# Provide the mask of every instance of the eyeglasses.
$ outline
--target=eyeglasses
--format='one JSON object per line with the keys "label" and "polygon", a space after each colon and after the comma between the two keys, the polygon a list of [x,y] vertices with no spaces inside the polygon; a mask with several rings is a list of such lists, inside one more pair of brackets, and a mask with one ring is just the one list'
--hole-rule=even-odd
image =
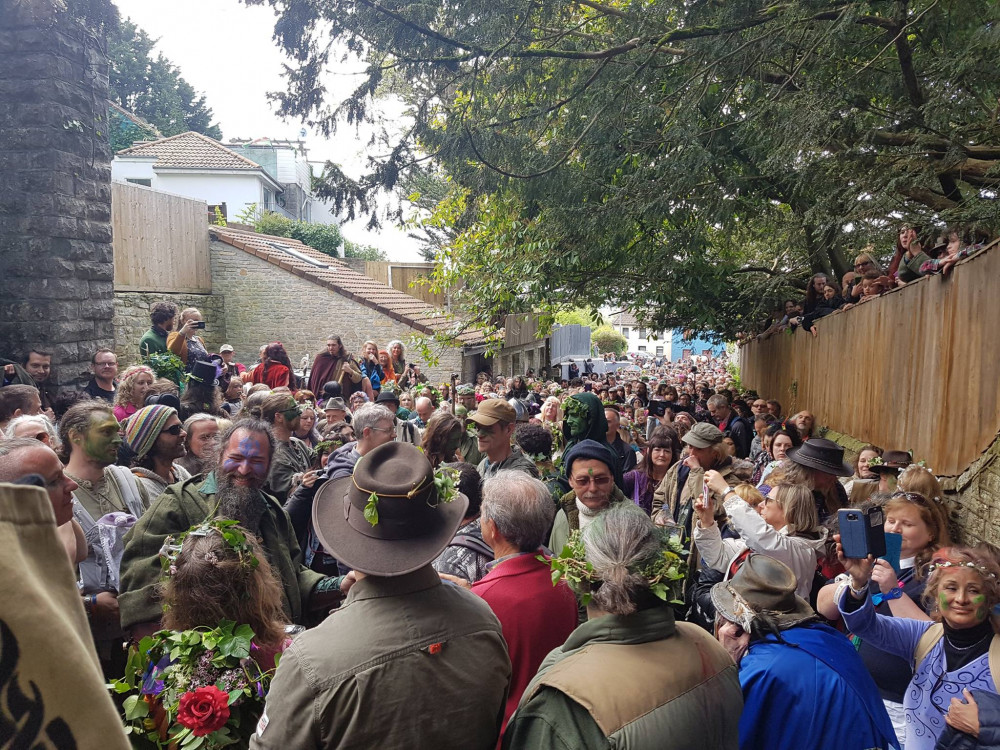
{"label": "eyeglasses", "polygon": [[395,430],[391,427],[388,428],[384,427],[374,426],[369,429],[389,433],[393,433]]}
{"label": "eyeglasses", "polygon": [[854,266],[855,269],[861,269],[867,266],[872,265],[872,261],[862,261],[864,262],[856,263]]}
{"label": "eyeglasses", "polygon": [[573,484],[583,487],[589,486],[591,484],[597,487],[602,487],[606,486],[612,482],[613,478],[609,476],[586,476],[582,477],[572,477]]}
{"label": "eyeglasses", "polygon": [[117,366],[117,362],[97,362],[95,366],[101,367],[108,368]]}
{"label": "eyeglasses", "polygon": [[161,431],[169,434],[173,436],[178,436],[181,432],[183,430],[183,426],[180,424],[176,424],[164,429]]}

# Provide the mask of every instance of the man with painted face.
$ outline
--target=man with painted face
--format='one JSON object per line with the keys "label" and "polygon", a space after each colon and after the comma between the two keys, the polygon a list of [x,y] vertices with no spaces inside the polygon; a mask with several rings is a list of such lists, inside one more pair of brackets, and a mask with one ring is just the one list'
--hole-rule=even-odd
{"label": "man with painted face", "polygon": [[123,626],[131,629],[134,638],[159,630],[162,613],[159,589],[161,570],[159,552],[168,536],[175,537],[211,517],[234,519],[257,536],[281,585],[284,614],[290,622],[300,623],[315,613],[326,613],[342,596],[340,587],[349,588],[353,577],[327,578],[302,566],[300,550],[288,516],[276,499],[262,491],[267,481],[274,449],[274,438],[266,421],[248,419],[236,423],[223,434],[218,464],[213,472],[168,487],[126,537],[122,566],[121,618]]}
{"label": "man with painted face", "polygon": [[607,444],[588,439],[578,443],[563,454],[564,467],[571,490],[560,498],[550,537],[549,547],[557,554],[561,551],[571,532],[583,528],[612,504],[627,501],[626,497],[614,482],[614,472],[618,465],[618,458]]}
{"label": "man with painted face", "polygon": [[[305,443],[294,435],[299,426],[302,409],[290,393],[275,393],[266,397],[259,408],[259,415],[270,424],[275,441],[275,449],[268,479],[264,489],[277,498],[280,503],[284,504],[295,487],[304,482],[314,482],[318,472],[309,470],[313,456],[312,451]],[[254,407],[250,412],[257,417],[258,407]]]}
{"label": "man with painted face", "polygon": [[[609,450],[614,451],[607,438],[609,427],[604,407],[599,397],[589,392],[574,394],[563,403],[563,417],[564,456],[577,444],[584,440],[591,440],[606,446]],[[619,460],[613,468],[613,475],[616,486],[620,489],[624,486],[622,466]]]}
{"label": "man with painted face", "polygon": [[123,549],[122,538],[129,526],[145,513],[151,503],[148,494],[128,469],[115,465],[122,440],[119,433],[120,428],[109,403],[102,400],[89,400],[76,404],[67,411],[60,423],[60,435],[63,446],[66,476],[78,485],[74,492],[73,515],[82,528],[87,542],[88,556],[79,566],[81,587],[98,655],[107,676],[121,675],[124,664],[122,645],[124,637],[119,621],[118,594],[120,590],[119,569]]}

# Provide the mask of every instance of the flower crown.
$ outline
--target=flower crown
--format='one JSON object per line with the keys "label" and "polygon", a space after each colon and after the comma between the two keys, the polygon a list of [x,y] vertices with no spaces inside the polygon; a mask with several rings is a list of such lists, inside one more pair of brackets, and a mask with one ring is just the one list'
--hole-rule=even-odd
{"label": "flower crown", "polygon": [[928,575],[940,568],[942,569],[954,567],[967,568],[975,570],[984,578],[997,579],[996,574],[983,565],[977,564],[971,561],[963,562],[955,562],[944,560],[946,561],[934,562],[927,567]]}
{"label": "flower crown", "polygon": [[254,570],[259,566],[259,560],[254,554],[245,534],[237,528],[239,522],[235,520],[217,518],[207,520],[176,537],[168,536],[165,540],[160,550],[161,567],[165,575],[172,575],[176,573],[176,561],[183,547],[184,542],[189,538],[206,537],[213,533],[219,534],[231,549],[237,553],[241,566]]}

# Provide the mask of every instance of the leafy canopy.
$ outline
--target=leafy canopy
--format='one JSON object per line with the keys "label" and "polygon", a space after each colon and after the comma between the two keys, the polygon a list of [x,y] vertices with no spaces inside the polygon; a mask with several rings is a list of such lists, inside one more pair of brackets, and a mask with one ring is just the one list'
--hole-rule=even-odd
{"label": "leafy canopy", "polygon": [[[371,161],[371,172],[357,180],[328,168],[324,188],[339,210],[373,212],[378,191],[408,184],[430,162],[448,176],[448,190],[430,221],[457,229],[438,250],[441,286],[463,279],[462,295],[475,323],[499,328],[506,313],[610,304],[633,309],[654,329],[684,328],[730,336],[750,328],[813,272],[844,273],[856,252],[871,241],[886,256],[900,223],[996,225],[1000,130],[996,110],[1000,86],[993,63],[1000,51],[1000,5],[991,0],[743,0],[725,3],[671,0],[364,0],[245,0],[277,9],[276,40],[293,58],[286,90],[273,94],[282,114],[301,116],[322,132],[373,118],[372,102],[382,86],[405,82],[413,126]],[[367,77],[344,102],[329,102],[320,77],[343,50],[367,61]]]}

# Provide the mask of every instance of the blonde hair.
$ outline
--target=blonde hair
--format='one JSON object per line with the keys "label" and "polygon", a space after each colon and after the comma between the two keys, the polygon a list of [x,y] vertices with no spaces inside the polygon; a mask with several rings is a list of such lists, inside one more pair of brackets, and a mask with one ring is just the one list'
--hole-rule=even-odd
{"label": "blonde hair", "polygon": [[751,484],[743,482],[733,487],[733,491],[747,503],[752,507],[756,508],[761,503],[765,500],[763,494],[755,487]]}
{"label": "blonde hair", "polygon": [[917,493],[931,500],[942,500],[943,492],[940,483],[928,469],[917,464],[911,464],[902,470],[898,477],[897,486],[904,491]]}
{"label": "blonde hair", "polygon": [[782,510],[785,517],[787,533],[790,536],[810,536],[815,538],[820,532],[820,525],[815,502],[811,491],[807,486],[800,484],[780,484],[775,487],[775,496],[774,500]]}
{"label": "blonde hair", "polygon": [[931,536],[930,542],[927,547],[916,555],[916,566],[918,570],[929,561],[936,551],[951,544],[947,514],[938,500],[929,498],[921,493],[910,491],[903,491],[892,496],[885,504],[883,509],[886,516],[895,510],[907,507],[916,508],[919,513]]}
{"label": "blonde hair", "polygon": [[134,390],[135,382],[138,376],[142,374],[148,374],[154,382],[156,377],[154,372],[149,366],[143,365],[135,365],[125,370],[116,390],[113,405],[116,406],[124,406],[132,404],[140,408],[143,405],[133,404]]}

